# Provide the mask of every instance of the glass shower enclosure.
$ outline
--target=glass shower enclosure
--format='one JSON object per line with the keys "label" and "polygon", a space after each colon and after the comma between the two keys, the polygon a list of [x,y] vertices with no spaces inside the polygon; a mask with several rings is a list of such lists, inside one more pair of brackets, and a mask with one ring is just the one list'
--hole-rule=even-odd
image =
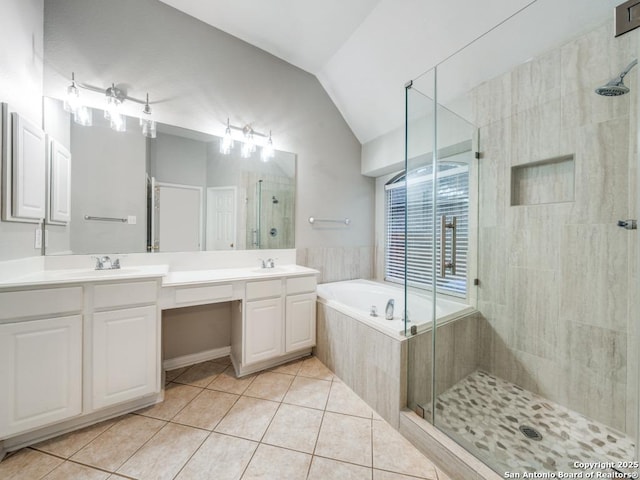
{"label": "glass shower enclosure", "polygon": [[[539,0],[406,86],[405,172],[387,188],[405,203],[398,209],[404,217],[402,247],[405,288],[405,333],[408,337],[408,409],[443,432],[498,473],[550,472],[611,474],[636,472],[638,423],[638,237],[632,221],[637,218],[638,114],[637,69],[625,77],[629,94],[604,98],[593,91],[638,57],[639,31],[613,38],[610,10],[549,39],[546,48],[534,51],[528,43],[516,39],[538,34]],[[460,302],[475,307],[475,311],[451,318],[443,314],[445,302]],[[416,293],[432,298],[431,311],[412,310],[410,296]],[[410,321],[418,316],[433,319],[430,331],[414,334]],[[496,40],[512,34],[514,41],[507,45]]]}

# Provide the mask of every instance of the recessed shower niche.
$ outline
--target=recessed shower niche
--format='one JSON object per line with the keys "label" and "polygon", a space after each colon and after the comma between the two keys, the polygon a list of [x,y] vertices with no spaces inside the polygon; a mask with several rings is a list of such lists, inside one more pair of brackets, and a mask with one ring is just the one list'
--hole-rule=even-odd
{"label": "recessed shower niche", "polygon": [[561,156],[511,167],[511,206],[530,205],[569,202],[574,201],[575,191],[575,171],[573,155]]}

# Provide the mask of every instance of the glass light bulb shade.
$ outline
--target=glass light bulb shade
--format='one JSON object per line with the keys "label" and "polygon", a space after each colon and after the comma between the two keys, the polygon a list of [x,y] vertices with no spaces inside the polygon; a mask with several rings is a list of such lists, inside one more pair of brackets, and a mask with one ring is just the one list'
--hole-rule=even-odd
{"label": "glass light bulb shade", "polygon": [[141,119],[142,128],[142,132],[145,137],[152,138],[156,138],[157,134],[156,126],[156,122],[152,120],[148,119]]}
{"label": "glass light bulb shade", "polygon": [[119,109],[121,102],[117,97],[107,95],[106,100],[106,106],[104,112],[104,119],[111,119],[112,116],[117,116],[121,115]]}
{"label": "glass light bulb shade", "polygon": [[118,112],[111,112],[109,117],[110,123],[110,127],[114,130],[118,132],[126,132],[126,117]]}
{"label": "glass light bulb shade", "polygon": [[93,110],[86,106],[79,106],[74,113],[74,123],[84,126],[93,126]]}
{"label": "glass light bulb shade", "polygon": [[273,143],[271,137],[269,137],[266,144],[262,147],[261,155],[261,159],[265,162],[274,157],[275,155],[275,151],[273,145]]}
{"label": "glass light bulb shade", "polygon": [[252,148],[255,149],[255,145],[250,144],[246,142],[242,144],[241,151],[241,157],[244,158],[250,158],[253,151]]}
{"label": "glass light bulb shade", "polygon": [[79,95],[79,91],[74,82],[67,89],[67,94],[64,101],[63,106],[64,110],[70,113],[75,113],[77,109],[81,106]]}
{"label": "glass light bulb shade", "polygon": [[262,148],[261,155],[261,157],[262,161],[266,162],[273,158],[274,154],[273,147],[270,147],[266,145]]}
{"label": "glass light bulb shade", "polygon": [[220,153],[226,155],[230,154],[233,147],[234,143],[233,139],[231,135],[230,129],[227,129],[227,130],[223,138],[221,138],[220,143]]}

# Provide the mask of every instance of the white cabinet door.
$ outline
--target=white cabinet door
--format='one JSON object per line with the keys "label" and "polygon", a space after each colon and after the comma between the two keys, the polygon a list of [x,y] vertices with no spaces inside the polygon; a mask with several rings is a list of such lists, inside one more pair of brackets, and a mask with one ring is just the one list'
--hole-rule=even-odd
{"label": "white cabinet door", "polygon": [[46,180],[46,160],[45,133],[39,128],[13,112],[12,116],[13,126],[13,160],[12,164],[13,170],[13,216],[26,219],[41,219],[45,218]]}
{"label": "white cabinet door", "polygon": [[251,364],[279,356],[283,354],[283,326],[282,303],[281,297],[263,300],[246,302],[243,359],[243,364]]}
{"label": "white cabinet door", "polygon": [[316,293],[306,293],[308,294],[290,295],[286,297],[286,353],[314,346],[316,339]]}
{"label": "white cabinet door", "polygon": [[70,219],[71,165],[71,155],[69,151],[57,141],[51,139],[49,143],[50,179],[50,195],[49,216],[51,221],[67,223]]}
{"label": "white cabinet door", "polygon": [[23,432],[68,418],[80,414],[82,409],[82,317],[78,315],[72,316],[5,324],[0,325],[0,404],[0,438]]}
{"label": "white cabinet door", "polygon": [[95,313],[93,317],[92,366],[92,408],[97,409],[158,392],[160,375],[158,349],[158,322],[156,306],[141,307]]}

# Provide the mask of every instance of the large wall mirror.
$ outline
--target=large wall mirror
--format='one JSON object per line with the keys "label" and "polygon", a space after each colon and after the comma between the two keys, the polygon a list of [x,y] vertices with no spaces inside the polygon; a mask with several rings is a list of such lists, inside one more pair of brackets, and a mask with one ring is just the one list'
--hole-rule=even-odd
{"label": "large wall mirror", "polygon": [[45,124],[50,133],[69,148],[71,155],[70,221],[65,225],[50,224],[48,228],[66,237],[45,249],[47,254],[133,253],[150,251],[169,252],[179,251],[294,248],[294,226],[296,155],[276,150],[274,158],[263,162],[258,150],[248,158],[241,158],[239,145],[228,156],[220,153],[220,137],[158,123],[156,139],[141,135],[138,118],[127,118],[129,129],[125,132],[114,132],[100,110],[93,111],[93,126],[83,126],[72,121],[59,100],[45,98]]}

